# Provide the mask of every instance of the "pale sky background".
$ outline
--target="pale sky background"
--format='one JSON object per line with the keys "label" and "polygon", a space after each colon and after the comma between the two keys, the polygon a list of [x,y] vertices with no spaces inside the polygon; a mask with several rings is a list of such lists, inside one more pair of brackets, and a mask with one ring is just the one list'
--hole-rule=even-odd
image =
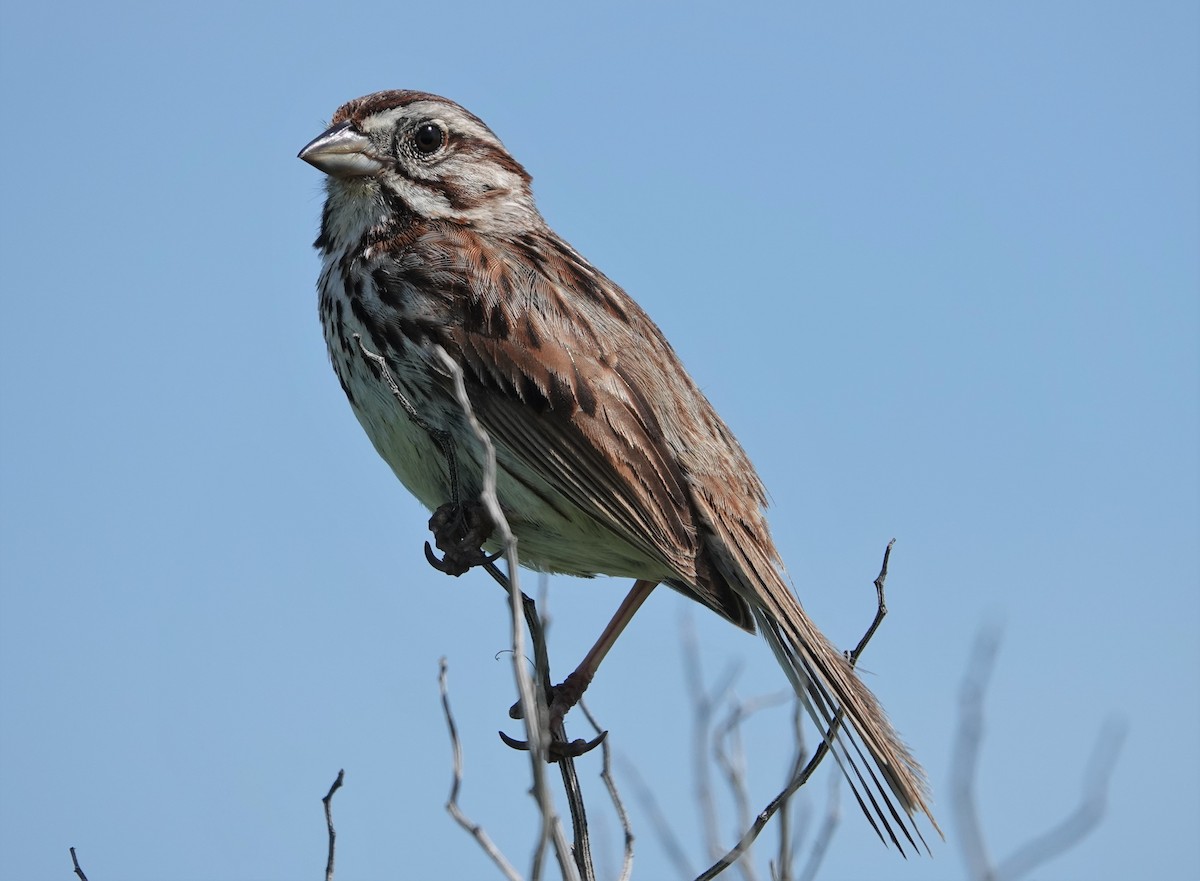
{"label": "pale sky background", "polygon": [[[0,878],[69,879],[72,844],[92,880],[321,878],[326,844],[320,799],[341,767],[348,777],[336,800],[339,879],[496,878],[479,849],[444,814],[451,760],[435,680],[445,654],[465,753],[464,808],[525,872],[535,834],[526,760],[497,741],[513,696],[502,594],[482,573],[448,580],[424,563],[425,516],[370,448],[327,365],[314,294],[321,175],[294,157],[342,101],[383,88],[418,88],[449,96],[484,118],[531,173],[549,223],[646,307],[749,451],[772,493],[772,526],[804,604],[837,645],[851,647],[870,618],[880,552],[896,536],[887,621],[863,661],[864,675],[928,769],[947,840],[930,859],[903,860],[880,845],[848,799],[822,878],[954,879],[964,877],[948,784],[957,690],[974,635],[986,621],[1004,622],[977,787],[990,850],[999,859],[1067,814],[1077,800],[1094,737],[1110,716],[1129,725],[1101,828],[1034,876],[1040,879],[1200,878],[1200,615],[1197,462],[1200,316],[1197,7],[1192,2],[643,5],[416,3],[5,3],[0,6],[3,346],[0,350]],[[740,662],[744,698],[786,687],[767,647],[667,591],[654,596],[600,673],[589,702],[609,731],[638,837],[635,878],[675,878],[627,769],[635,767],[667,812],[697,872],[707,864],[699,838],[680,647],[681,618],[691,610],[711,677]],[[628,585],[552,580],[552,653],[562,675],[578,660]],[[753,801],[764,805],[784,772],[788,715],[778,709],[751,726]],[[590,760],[581,761],[604,871],[616,873],[620,837]],[[823,775],[807,795],[818,813],[828,793]]]}

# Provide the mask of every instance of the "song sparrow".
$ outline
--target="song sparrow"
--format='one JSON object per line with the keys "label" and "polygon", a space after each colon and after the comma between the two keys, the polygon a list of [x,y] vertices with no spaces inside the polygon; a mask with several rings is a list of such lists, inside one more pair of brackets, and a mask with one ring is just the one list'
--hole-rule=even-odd
{"label": "song sparrow", "polygon": [[[324,258],[319,280],[319,312],[333,366],[360,424],[402,483],[431,511],[482,491],[481,454],[437,351],[445,351],[462,370],[471,406],[496,447],[498,500],[517,539],[521,563],[539,570],[581,576],[602,574],[667,584],[747,630],[760,630],[817,724],[835,731],[835,755],[871,824],[900,847],[893,826],[912,844],[917,811],[932,820],[923,772],[847,661],[812,623],[788,587],[764,515],[765,489],[739,443],[691,378],[658,328],[632,299],[551,230],[535,208],[528,174],[480,119],[450,100],[416,91],[385,91],[353,100],[336,110],[328,130],[305,147],[299,156],[327,174],[327,197],[315,246]],[[382,363],[398,388],[399,397],[383,379]]]}

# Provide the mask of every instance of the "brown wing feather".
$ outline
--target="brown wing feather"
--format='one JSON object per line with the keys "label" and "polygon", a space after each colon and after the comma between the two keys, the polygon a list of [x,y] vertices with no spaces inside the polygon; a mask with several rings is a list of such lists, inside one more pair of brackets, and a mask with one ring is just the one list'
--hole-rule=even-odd
{"label": "brown wing feather", "polygon": [[[649,558],[662,562],[663,580],[747,630],[755,629],[752,613],[712,560],[710,544],[700,532],[693,500],[695,477],[686,465],[688,454],[663,410],[679,396],[671,386],[682,379],[690,385],[684,398],[697,400],[706,424],[721,424],[708,403],[693,385],[659,330],[627,294],[555,239],[559,260],[545,261],[544,249],[496,248],[487,240],[459,227],[439,232],[457,241],[432,245],[443,259],[429,262],[428,253],[409,265],[435,265],[454,320],[442,325],[438,338],[465,371],[478,417],[499,448],[497,456],[513,455],[571,504]],[[734,441],[736,454],[723,461],[695,461],[701,472],[724,471],[723,481],[743,481],[752,470]],[[652,366],[665,361],[675,369],[667,373]],[[705,439],[694,446],[712,448],[712,440]]]}

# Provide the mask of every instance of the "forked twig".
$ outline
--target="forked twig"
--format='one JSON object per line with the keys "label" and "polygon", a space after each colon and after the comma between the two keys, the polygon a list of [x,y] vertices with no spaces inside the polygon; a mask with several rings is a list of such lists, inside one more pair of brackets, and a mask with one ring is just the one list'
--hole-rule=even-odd
{"label": "forked twig", "polygon": [[80,865],[76,854],[76,850],[72,845],[69,850],[73,865],[74,872],[81,881],[88,881],[87,877]]}
{"label": "forked twig", "polygon": [[[634,836],[628,815],[611,772],[611,747],[606,738],[601,744],[602,765],[601,778],[604,783],[620,822],[623,834],[623,851],[622,868],[618,881],[628,881],[632,873],[634,852],[633,848]],[[581,700],[579,707],[598,735],[602,730],[586,704]]]}
{"label": "forked twig", "polygon": [[[752,822],[750,816],[750,794],[746,776],[747,768],[745,751],[742,741],[742,729],[746,722],[761,711],[778,705],[795,696],[790,690],[743,700],[731,696],[731,705],[723,721],[714,727],[712,738],[713,759],[724,776],[726,785],[734,801],[737,816],[738,828],[745,828]],[[756,881],[759,875],[748,852],[737,864],[745,881]],[[786,803],[781,809],[781,848],[786,848],[787,837],[784,813],[787,809]],[[780,863],[786,869],[786,856]]]}
{"label": "forked twig", "polygon": [[825,815],[813,839],[808,858],[803,871],[799,877],[799,881],[814,881],[831,844],[837,827],[841,818],[840,803],[841,781],[836,777],[830,777],[830,786]]}
{"label": "forked twig", "polygon": [[447,686],[448,664],[444,657],[439,660],[439,672],[438,681],[444,717],[448,728],[453,754],[453,776],[450,794],[445,806],[446,810],[459,825],[471,835],[508,881],[521,881],[520,875],[486,833],[482,826],[471,821],[460,809],[458,799],[463,777],[463,767],[461,743],[450,705]]}
{"label": "forked twig", "polygon": [[636,765],[622,755],[618,755],[617,760],[621,764],[623,776],[632,785],[634,796],[649,820],[650,826],[660,846],[664,851],[673,868],[673,876],[684,878],[692,876],[694,870],[690,863],[684,846],[672,827],[654,793],[642,777]]}
{"label": "forked twig", "polygon": [[480,498],[491,519],[504,552],[510,591],[511,629],[513,648],[513,668],[530,751],[534,795],[542,820],[542,830],[535,850],[531,879],[536,881],[540,878],[547,841],[552,841],[560,868],[567,881],[576,881],[580,876],[572,852],[561,827],[546,780],[545,768],[549,738],[545,700],[539,701],[535,694],[536,685],[524,667],[525,659],[524,609],[518,581],[518,562],[515,539],[499,503],[496,491],[496,464],[495,451],[490,438],[477,419],[467,393],[461,368],[439,345],[434,351],[453,383],[456,398],[473,433],[483,449],[483,486]]}
{"label": "forked twig", "polygon": [[[550,737],[545,712],[541,709],[547,702],[535,697],[536,686],[524,667],[525,636],[522,624],[522,594],[519,587],[516,541],[497,498],[495,451],[490,438],[477,419],[467,393],[461,368],[439,345],[432,351],[453,386],[455,395],[470,428],[482,450],[482,488],[480,499],[488,513],[505,558],[507,572],[503,582],[509,586],[514,675],[530,753],[533,782],[532,791],[541,819],[541,829],[534,852],[531,879],[537,881],[541,876],[547,844],[552,842],[558,863],[567,881],[578,881],[579,873],[557,815],[543,769]],[[408,400],[392,375],[384,357],[367,349],[360,336],[354,336],[364,356],[414,423],[423,429],[447,456],[454,495],[458,495],[458,469],[453,446],[446,433],[428,424]],[[492,563],[487,563],[493,573],[499,572]]]}
{"label": "forked twig", "polygon": [[335,851],[336,834],[332,818],[332,799],[337,790],[342,787],[344,780],[344,769],[340,769],[336,778],[326,795],[322,799],[327,827],[328,843],[325,877],[326,881],[333,881],[334,877]]}
{"label": "forked twig", "polygon": [[1126,726],[1122,721],[1110,719],[1101,730],[1088,763],[1083,790],[1079,803],[1069,815],[1049,830],[1035,837],[998,865],[994,864],[988,853],[975,790],[984,726],[983,703],[988,681],[993,670],[1000,643],[999,628],[993,626],[985,629],[978,635],[960,692],[960,718],[952,757],[951,790],[963,856],[969,876],[977,881],[1015,881],[1072,847],[1093,831],[1104,815],[1109,784],[1125,735]]}

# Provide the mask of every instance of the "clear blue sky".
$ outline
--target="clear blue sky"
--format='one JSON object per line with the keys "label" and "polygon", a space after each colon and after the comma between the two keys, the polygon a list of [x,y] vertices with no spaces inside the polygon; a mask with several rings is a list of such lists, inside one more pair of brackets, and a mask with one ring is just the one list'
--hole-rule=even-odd
{"label": "clear blue sky", "polygon": [[[342,101],[381,88],[417,88],[451,96],[485,119],[533,174],[540,206],[553,226],[649,309],[750,453],[773,495],[772,524],[804,604],[838,645],[852,646],[872,612],[871,582],[885,541],[897,536],[886,624],[864,659],[865,675],[928,768],[948,840],[930,860],[903,861],[883,848],[848,803],[823,878],[962,878],[947,782],[958,685],[974,634],[985,620],[1003,620],[1005,637],[989,698],[979,800],[992,852],[999,858],[1072,808],[1096,731],[1114,713],[1130,726],[1100,832],[1038,874],[1048,880],[1200,877],[1198,578],[1198,23],[1195,3],[1087,3],[662,6],[387,3],[17,4],[0,5],[3,346],[0,350],[0,877],[66,880],[72,844],[93,879],[319,878],[326,844],[319,800],[341,767],[339,879],[492,877],[483,856],[444,814],[450,755],[436,697],[437,658],[446,654],[468,767],[463,804],[524,870],[534,829],[524,760],[496,740],[512,695],[502,595],[482,574],[447,580],[424,563],[425,516],[370,449],[327,366],[314,297],[321,176],[294,156]],[[700,868],[679,643],[685,601],[665,591],[653,597],[602,671],[591,698],[619,753],[655,789]],[[564,670],[580,656],[627,586],[554,579],[552,653]],[[710,674],[741,661],[740,695],[785,688],[768,648],[694,607]],[[753,726],[754,801],[767,801],[785,761],[786,714],[778,710]],[[673,875],[625,776],[638,836],[637,878]],[[616,859],[615,821],[597,816],[598,845]],[[593,763],[582,763],[595,814],[605,814]]]}

